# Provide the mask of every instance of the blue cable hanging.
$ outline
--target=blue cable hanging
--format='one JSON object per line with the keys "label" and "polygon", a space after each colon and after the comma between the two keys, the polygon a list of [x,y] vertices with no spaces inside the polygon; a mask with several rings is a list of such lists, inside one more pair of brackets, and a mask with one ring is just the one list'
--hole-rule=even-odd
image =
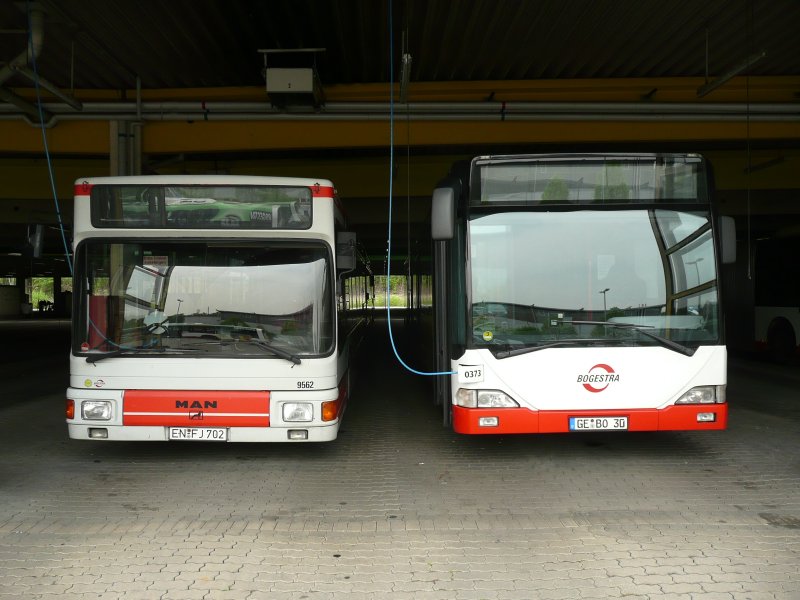
{"label": "blue cable hanging", "polygon": [[49,178],[56,211],[57,220],[63,243],[66,261],[68,266],[70,275],[73,275],[73,266],[62,217],[56,189],[54,171],[47,141],[39,82],[39,78],[35,51],[33,43],[32,21],[31,17],[30,2],[26,0],[26,11],[28,23],[28,46],[30,50],[31,58],[34,74],[34,83],[41,130],[46,161],[48,168]]}
{"label": "blue cable hanging", "polygon": [[389,200],[388,233],[387,278],[386,302],[387,306],[387,324],[390,342],[394,355],[402,366],[407,370],[417,375],[428,376],[434,376],[455,375],[455,371],[425,372],[417,370],[409,366],[402,358],[399,353],[394,340],[391,322],[391,304],[390,300],[391,290],[392,229],[393,209],[393,192],[394,180],[393,176],[394,158],[394,124],[395,120],[394,109],[394,69],[393,65],[394,47],[393,22],[393,0],[388,0],[389,52],[389,57],[390,123],[390,151],[389,174]]}

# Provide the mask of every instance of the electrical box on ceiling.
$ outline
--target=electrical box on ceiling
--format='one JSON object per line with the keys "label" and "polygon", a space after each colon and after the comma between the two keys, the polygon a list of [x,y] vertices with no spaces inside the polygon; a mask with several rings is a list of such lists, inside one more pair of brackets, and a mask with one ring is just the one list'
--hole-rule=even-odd
{"label": "electrical box on ceiling", "polygon": [[309,107],[320,108],[324,103],[324,96],[320,78],[316,66],[316,55],[325,49],[300,49],[296,50],[277,49],[273,50],[259,50],[264,56],[264,73],[266,84],[266,91],[273,106],[280,108]]}
{"label": "electrical box on ceiling", "polygon": [[274,106],[284,108],[290,106],[307,106],[320,107],[324,102],[322,87],[314,69],[310,68],[276,68],[266,68],[266,90],[271,102]]}
{"label": "electrical box on ceiling", "polygon": [[266,71],[266,90],[268,94],[279,93],[314,93],[314,77],[313,70],[309,68],[268,68]]}

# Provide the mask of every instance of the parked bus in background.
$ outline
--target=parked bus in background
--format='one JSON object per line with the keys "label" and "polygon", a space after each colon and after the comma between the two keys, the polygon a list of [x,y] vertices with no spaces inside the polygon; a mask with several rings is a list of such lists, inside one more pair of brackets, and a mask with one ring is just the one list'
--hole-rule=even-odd
{"label": "parked bus in background", "polygon": [[785,235],[777,234],[769,238],[758,240],[754,247],[755,329],[755,340],[758,347],[766,350],[775,361],[785,363],[797,356],[800,333],[800,235],[793,233]]}
{"label": "parked bus in background", "polygon": [[74,313],[66,416],[70,438],[102,440],[198,440],[240,442],[327,441],[335,439],[348,397],[350,355],[365,323],[361,312],[347,309],[365,302],[343,296],[347,276],[358,274],[354,238],[347,232],[331,181],[297,178],[183,175],[92,178],[75,182],[74,254]]}
{"label": "parked bus in background", "polygon": [[434,190],[432,217],[434,248],[436,370],[452,374],[439,380],[436,395],[455,431],[466,434],[725,429],[727,421],[726,386],[727,362],[719,287],[719,263],[735,261],[735,231],[731,217],[717,218],[712,201],[712,177],[705,159],[695,154],[570,154],[550,155],[480,156],[457,168]]}

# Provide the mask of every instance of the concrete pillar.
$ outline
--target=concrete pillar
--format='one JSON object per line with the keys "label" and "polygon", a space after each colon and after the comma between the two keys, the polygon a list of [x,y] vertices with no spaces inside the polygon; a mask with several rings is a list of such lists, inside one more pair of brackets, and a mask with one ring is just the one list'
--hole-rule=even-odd
{"label": "concrete pillar", "polygon": [[140,175],[142,162],[142,143],[141,139],[142,123],[127,121],[110,121],[109,126],[110,144],[109,175],[114,176]]}

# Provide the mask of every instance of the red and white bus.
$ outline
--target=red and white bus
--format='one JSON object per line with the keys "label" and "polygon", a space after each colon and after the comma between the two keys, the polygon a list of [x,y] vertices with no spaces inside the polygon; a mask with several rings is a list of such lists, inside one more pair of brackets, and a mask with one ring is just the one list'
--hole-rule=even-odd
{"label": "red and white bus", "polygon": [[434,191],[432,221],[434,248],[436,371],[452,373],[437,383],[437,399],[456,432],[473,434],[569,432],[605,430],[724,430],[727,422],[726,386],[727,366],[718,265],[735,260],[735,232],[732,219],[715,216],[710,172],[703,157],[691,154],[570,154],[554,155],[481,156],[455,169]]}
{"label": "red and white bus", "polygon": [[363,303],[343,296],[343,278],[357,273],[354,238],[345,229],[332,182],[325,180],[294,178],[184,175],[89,178],[75,183],[73,330],[66,414],[69,436],[74,439],[105,440],[197,440],[243,442],[328,441],[336,438],[349,390],[349,355],[364,323],[361,314],[348,309],[347,302]]}

